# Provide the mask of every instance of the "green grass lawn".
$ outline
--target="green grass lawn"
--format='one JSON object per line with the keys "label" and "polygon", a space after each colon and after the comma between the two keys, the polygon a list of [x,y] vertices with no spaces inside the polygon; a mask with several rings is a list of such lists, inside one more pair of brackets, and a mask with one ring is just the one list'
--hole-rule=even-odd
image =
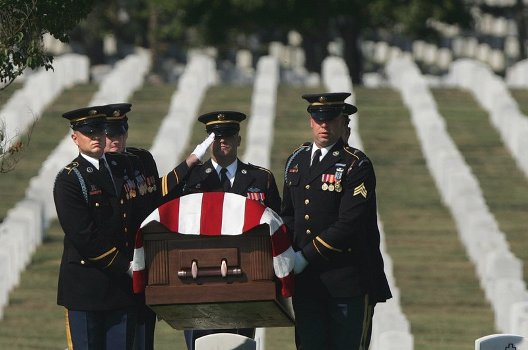
{"label": "green grass lawn", "polygon": [[448,211],[442,204],[437,190],[425,164],[408,111],[404,106],[397,92],[389,89],[376,89],[356,88],[355,93],[360,113],[359,128],[366,152],[372,160],[377,174],[377,191],[380,215],[384,226],[388,251],[394,262],[394,274],[401,293],[401,304],[404,313],[410,321],[416,349],[438,350],[443,349],[472,349],[476,338],[493,333],[493,316],[476,279],[473,265],[468,261],[465,252],[458,239],[454,223]]}
{"label": "green grass lawn", "polygon": [[[469,262],[458,238],[453,220],[441,202],[439,194],[427,169],[409,115],[397,92],[389,89],[355,88],[356,98],[360,112],[359,129],[367,153],[375,165],[379,208],[386,235],[387,249],[393,260],[396,283],[400,290],[402,309],[410,322],[416,349],[439,350],[450,349],[472,349],[475,338],[494,333],[493,314],[479,287],[473,265]],[[526,251],[521,228],[525,221],[521,215],[528,197],[526,184],[490,126],[486,116],[465,93],[451,90],[434,90],[435,97],[448,123],[449,131],[470,165],[481,173],[479,177],[486,199],[510,241],[519,245],[518,249]],[[64,328],[64,310],[55,304],[57,275],[62,249],[62,230],[53,222],[43,244],[39,247],[26,271],[22,274],[20,284],[11,292],[10,303],[0,324],[0,349],[62,349],[66,347]],[[27,152],[14,173],[1,174],[0,189],[2,196],[0,215],[22,198],[29,179],[36,174],[43,160],[68,131],[67,124],[59,115],[65,111],[87,105],[96,89],[94,85],[81,85],[62,94],[45,113],[37,125]],[[284,163],[288,155],[303,142],[311,139],[306,103],[300,95],[321,90],[280,86],[277,95],[277,112],[271,163],[278,187],[282,192]],[[149,149],[162,119],[166,115],[175,86],[147,84],[131,97],[129,145]],[[198,113],[227,109],[250,113],[252,88],[219,85],[208,89]],[[163,322],[158,322],[156,329],[156,349],[184,349],[183,333],[172,329]],[[269,328],[267,332],[266,349],[294,350],[293,328]],[[203,123],[195,122],[188,146],[181,155],[186,156],[205,136]],[[246,121],[241,125],[242,145],[238,152],[242,156],[246,143]],[[527,253],[513,251],[525,260]]]}

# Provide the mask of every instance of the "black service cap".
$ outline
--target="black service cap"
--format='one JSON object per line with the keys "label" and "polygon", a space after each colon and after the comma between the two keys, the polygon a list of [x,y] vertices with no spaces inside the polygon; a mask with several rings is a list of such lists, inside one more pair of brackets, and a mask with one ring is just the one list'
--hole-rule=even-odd
{"label": "black service cap", "polygon": [[105,133],[109,136],[114,136],[121,135],[125,134],[128,130],[128,118],[126,114],[131,110],[131,103],[116,103],[114,104],[110,104],[103,106],[106,115],[105,126]]}
{"label": "black service cap", "polygon": [[87,107],[74,110],[64,113],[62,116],[70,121],[70,127],[74,130],[79,131],[84,134],[91,135],[103,131],[106,114],[104,112],[102,106],[93,106],[91,107]]}
{"label": "black service cap", "polygon": [[350,115],[357,112],[357,107],[351,104],[345,103],[345,99],[351,95],[351,93],[341,92],[335,93],[303,94],[302,98],[308,101],[310,104],[307,109],[312,118],[322,122],[331,120],[340,115]]}
{"label": "black service cap", "polygon": [[243,113],[235,111],[214,111],[202,115],[197,119],[206,125],[206,129],[207,133],[215,132],[215,137],[230,136],[234,135],[239,132],[240,128],[240,122],[246,119],[246,115]]}

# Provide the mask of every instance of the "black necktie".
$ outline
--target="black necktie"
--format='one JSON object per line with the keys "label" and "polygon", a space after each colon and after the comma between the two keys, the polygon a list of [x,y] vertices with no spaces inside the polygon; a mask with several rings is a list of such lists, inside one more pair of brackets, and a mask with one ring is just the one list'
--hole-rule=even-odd
{"label": "black necktie", "polygon": [[110,172],[107,167],[106,162],[104,158],[100,158],[99,161],[99,171],[103,180],[107,186],[109,188],[114,189],[114,193],[115,193],[115,189],[112,176]]}
{"label": "black necktie", "polygon": [[224,192],[228,192],[231,187],[230,181],[229,180],[227,176],[227,170],[226,168],[222,168],[220,172],[220,179],[221,185],[224,191]]}
{"label": "black necktie", "polygon": [[311,167],[312,168],[313,168],[319,163],[321,154],[321,150],[319,149],[317,149],[314,153],[312,162]]}

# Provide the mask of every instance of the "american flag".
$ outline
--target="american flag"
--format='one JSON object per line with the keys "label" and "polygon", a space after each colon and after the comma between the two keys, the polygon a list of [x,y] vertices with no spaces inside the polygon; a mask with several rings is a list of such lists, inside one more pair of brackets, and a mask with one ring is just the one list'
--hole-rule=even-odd
{"label": "american flag", "polygon": [[[173,232],[182,234],[205,235],[230,235],[241,234],[263,223],[268,224],[270,233],[275,274],[281,282],[281,294],[285,297],[292,296],[294,289],[293,267],[295,254],[285,227],[279,215],[259,202],[233,193],[215,192],[209,192],[186,195],[166,203],[153,211],[144,221],[141,227],[154,220],[159,222]],[[143,292],[145,287],[145,261],[141,228],[137,234],[133,260],[132,264],[134,292],[139,293]]]}

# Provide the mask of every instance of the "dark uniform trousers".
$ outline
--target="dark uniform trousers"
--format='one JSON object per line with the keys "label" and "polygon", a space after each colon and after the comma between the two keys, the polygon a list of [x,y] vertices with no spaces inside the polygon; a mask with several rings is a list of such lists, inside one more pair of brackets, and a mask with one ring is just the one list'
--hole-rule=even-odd
{"label": "dark uniform trousers", "polygon": [[[138,201],[136,208],[135,222],[133,226],[133,232],[137,232],[144,219],[156,208],[168,200],[170,196],[175,198],[182,195],[182,182],[188,174],[189,169],[185,161],[180,164],[169,173],[160,178],[156,164],[151,153],[144,149],[131,147],[127,147],[126,152],[134,162],[134,168],[141,171],[135,175],[135,183],[140,201]],[[138,304],[137,317],[137,325],[135,333],[134,350],[152,350],[154,347],[154,340],[156,319],[156,315],[145,303],[145,298],[144,293],[136,296]]]}
{"label": "dark uniform trousers", "polygon": [[[245,196],[259,201],[264,205],[279,213],[280,207],[280,197],[276,183],[273,175],[269,170],[250,164],[246,164],[238,160],[237,169],[234,180],[229,192]],[[211,160],[192,168],[183,188],[183,194],[199,193],[206,192],[224,192],[218,174],[212,164]],[[250,338],[254,338],[255,328],[243,328],[241,329],[190,330],[184,331],[185,340],[189,350],[194,350],[194,344],[196,339],[203,336],[216,333],[233,333],[242,335]]]}
{"label": "dark uniform trousers", "polygon": [[310,168],[312,143],[305,143],[289,156],[285,169],[285,180],[281,215],[291,235],[294,249],[302,252],[309,263],[305,270],[295,276],[296,289],[292,301],[296,317],[296,342],[298,349],[306,350],[337,349],[368,349],[374,305],[391,297],[389,286],[383,270],[383,261],[379,247],[380,240],[377,219],[374,170],[368,158],[360,151],[350,147],[339,140],[318,164]]}
{"label": "dark uniform trousers", "polygon": [[107,155],[106,158],[113,177],[113,183],[83,157],[79,155],[76,159],[62,170],[57,176],[53,192],[58,218],[64,232],[64,248],[60,266],[57,302],[67,309],[67,331],[70,349],[131,349],[136,321],[136,301],[132,291],[132,282],[127,273],[133,252],[134,244],[133,219],[136,206],[137,197],[132,195],[133,189],[129,186],[135,172],[127,156],[123,155]]}

